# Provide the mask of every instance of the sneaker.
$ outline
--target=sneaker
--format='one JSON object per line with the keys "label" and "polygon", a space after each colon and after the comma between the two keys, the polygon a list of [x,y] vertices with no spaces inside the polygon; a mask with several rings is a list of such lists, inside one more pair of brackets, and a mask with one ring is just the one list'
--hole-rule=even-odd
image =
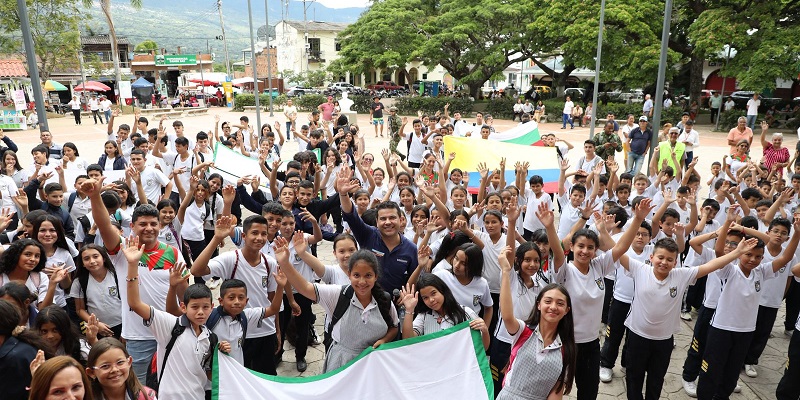
{"label": "sneaker", "polygon": [[695,382],[694,381],[690,382],[688,381],[682,380],[683,388],[685,392],[689,397],[696,398],[697,396],[697,387]]}
{"label": "sneaker", "polygon": [[608,383],[612,381],[613,373],[613,372],[610,368],[600,367],[599,373],[599,377],[601,382]]}
{"label": "sneaker", "polygon": [[738,381],[734,389],[734,393],[741,393],[742,389],[742,388]]}
{"label": "sneaker", "polygon": [[681,311],[680,318],[683,320],[687,321],[691,321],[692,319],[691,314],[688,312],[684,312],[686,311],[682,312]]}
{"label": "sneaker", "polygon": [[757,370],[756,370],[754,365],[746,364],[745,363],[744,368],[745,373],[748,377],[755,378],[758,376]]}

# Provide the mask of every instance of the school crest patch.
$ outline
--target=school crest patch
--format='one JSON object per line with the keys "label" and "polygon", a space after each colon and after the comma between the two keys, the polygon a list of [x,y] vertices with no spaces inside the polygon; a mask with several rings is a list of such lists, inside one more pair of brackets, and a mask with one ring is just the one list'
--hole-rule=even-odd
{"label": "school crest patch", "polygon": [[262,288],[266,289],[268,286],[269,277],[267,276],[262,276],[262,280],[261,285],[262,283]]}
{"label": "school crest patch", "polygon": [[756,292],[760,292],[761,288],[761,286],[760,281],[755,281],[755,286],[754,284]]}
{"label": "school crest patch", "polygon": [[669,289],[669,293],[672,298],[675,298],[677,295],[677,288],[676,286],[674,287],[670,287]]}
{"label": "school crest patch", "polygon": [[600,290],[604,290],[604,280],[602,277],[597,279],[596,278],[595,282]]}
{"label": "school crest patch", "polygon": [[480,295],[473,295],[473,306],[477,306],[479,305],[482,298],[482,296]]}
{"label": "school crest patch", "polygon": [[173,240],[173,236],[171,232],[167,232],[165,235],[165,240],[168,242],[172,242]]}
{"label": "school crest patch", "polygon": [[118,295],[118,290],[116,286],[111,286],[113,287],[108,287],[108,293],[110,297],[117,297]]}

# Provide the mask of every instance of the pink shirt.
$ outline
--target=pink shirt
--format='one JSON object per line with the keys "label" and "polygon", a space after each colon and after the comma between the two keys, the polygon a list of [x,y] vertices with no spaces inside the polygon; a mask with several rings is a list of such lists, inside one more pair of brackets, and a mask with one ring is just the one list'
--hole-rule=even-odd
{"label": "pink shirt", "polygon": [[[322,119],[325,121],[331,121],[332,119],[332,114],[334,110],[335,106],[334,103],[330,103],[326,102],[326,103],[321,104],[320,107],[322,111]],[[751,131],[751,135],[752,137],[752,133]]]}
{"label": "pink shirt", "polygon": [[736,143],[730,147],[730,154],[736,154],[736,144],[741,141],[745,139],[752,143],[753,137],[753,132],[751,128],[745,127],[744,133],[737,128],[739,127],[733,127],[729,132],[727,139],[729,141],[733,141]]}

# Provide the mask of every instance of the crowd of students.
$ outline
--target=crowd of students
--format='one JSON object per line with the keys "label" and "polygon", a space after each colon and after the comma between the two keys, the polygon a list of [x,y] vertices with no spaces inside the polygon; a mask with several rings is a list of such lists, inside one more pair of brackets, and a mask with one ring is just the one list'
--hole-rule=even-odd
{"label": "crowd of students", "polygon": [[[478,194],[470,195],[467,172],[449,168],[459,154],[446,152],[442,139],[464,120],[444,115],[414,119],[406,133],[407,118],[388,126],[394,149],[382,151],[383,167],[376,166],[357,124],[327,120],[315,110],[305,125],[286,124],[302,148],[287,163],[280,157],[285,140],[279,123],[256,130],[244,116],[235,124],[217,120],[213,130],[188,137],[180,121],[150,129],[147,118],[136,115],[132,125],[114,123],[120,112],[112,112],[103,154],[95,164],[80,158],[76,144],[56,145],[48,131],[31,151],[35,162],[28,170],[20,167],[12,140],[3,136],[1,240],[5,245],[0,261],[0,379],[10,399],[88,398],[109,399],[189,399],[209,398],[212,359],[218,349],[254,371],[275,376],[287,340],[293,343],[297,370],[305,372],[307,348],[317,344],[312,303],[325,309],[325,372],[341,367],[369,347],[439,331],[466,322],[480,333],[489,358],[497,399],[556,399],[576,389],[578,399],[596,399],[601,382],[610,382],[621,349],[628,399],[659,399],[680,323],[697,309],[693,338],[682,369],[685,393],[702,399],[727,398],[736,388],[740,371],[754,378],[784,297],[787,303],[786,333],[791,336],[786,372],[775,392],[780,400],[800,397],[800,324],[798,317],[800,262],[795,256],[800,236],[800,175],[787,175],[792,185],[787,189],[778,164],[767,168],[749,157],[750,135],[704,177],[675,138],[693,128],[687,121],[660,144],[644,174],[633,161],[622,171],[614,156],[625,146],[603,146],[602,159],[593,140],[584,142],[584,156],[574,162],[565,157],[573,145],[546,134],[544,144],[557,150],[552,162],[561,166],[557,194],[547,194],[542,176],[529,176],[525,163],[514,164],[515,182],[505,182],[505,159],[496,166],[478,165]],[[230,183],[211,170],[215,142],[257,160],[268,183],[249,175]],[[317,244],[329,240],[337,263],[327,266],[317,258]],[[490,139],[494,128],[481,121],[475,140]],[[701,202],[700,183],[708,177],[709,197]],[[620,125],[611,120],[603,133],[616,135]],[[69,170],[79,170],[74,182],[65,182]],[[235,250],[219,252],[228,240]],[[645,117],[635,129],[648,130]]]}

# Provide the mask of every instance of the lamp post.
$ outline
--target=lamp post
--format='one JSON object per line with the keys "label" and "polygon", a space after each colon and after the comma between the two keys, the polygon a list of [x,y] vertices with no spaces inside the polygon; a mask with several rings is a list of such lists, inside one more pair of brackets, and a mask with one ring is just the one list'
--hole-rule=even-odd
{"label": "lamp post", "polygon": [[272,78],[271,59],[270,36],[269,27],[268,0],[265,0],[266,31],[267,55],[266,54],[267,63],[268,85],[269,92],[268,96],[269,102],[269,107],[270,117],[274,117],[273,107],[272,86]]}
{"label": "lamp post", "polygon": [[661,50],[659,62],[659,66],[654,104],[654,109],[652,121],[652,133],[650,151],[648,160],[652,159],[653,154],[657,143],[658,133],[660,125],[661,113],[663,106],[663,98],[667,58],[667,52],[670,33],[670,28],[673,0],[666,0],[665,7],[661,41]]}
{"label": "lamp post", "polygon": [[260,103],[259,99],[260,95],[258,85],[257,60],[255,52],[254,34],[253,30],[252,13],[251,0],[247,0],[248,8],[249,28],[250,34],[251,56],[254,84],[254,102],[256,109],[256,117],[257,129],[260,129],[261,125],[260,114]]}
{"label": "lamp post", "polygon": [[39,123],[40,132],[48,131],[47,117],[44,105],[44,98],[42,94],[42,85],[41,85],[35,51],[31,34],[26,2],[25,0],[17,0],[17,9],[20,20],[21,29],[31,83],[33,88],[33,93],[36,111]]}
{"label": "lamp post", "polygon": [[[720,91],[720,99],[721,97],[720,103],[718,107],[717,114],[717,118],[715,122],[715,131],[719,129],[719,124],[720,116],[722,109],[723,102],[722,101],[724,98],[724,91],[726,83],[727,76],[723,76],[722,87]],[[728,45],[726,60],[725,67],[729,61],[731,49],[731,45]]]}
{"label": "lamp post", "polygon": [[590,126],[590,139],[593,139],[596,122],[598,94],[599,86],[602,51],[604,23],[605,5],[605,0],[601,0],[601,4],[599,20],[599,27],[597,47],[595,69],[593,97],[593,103]]}

